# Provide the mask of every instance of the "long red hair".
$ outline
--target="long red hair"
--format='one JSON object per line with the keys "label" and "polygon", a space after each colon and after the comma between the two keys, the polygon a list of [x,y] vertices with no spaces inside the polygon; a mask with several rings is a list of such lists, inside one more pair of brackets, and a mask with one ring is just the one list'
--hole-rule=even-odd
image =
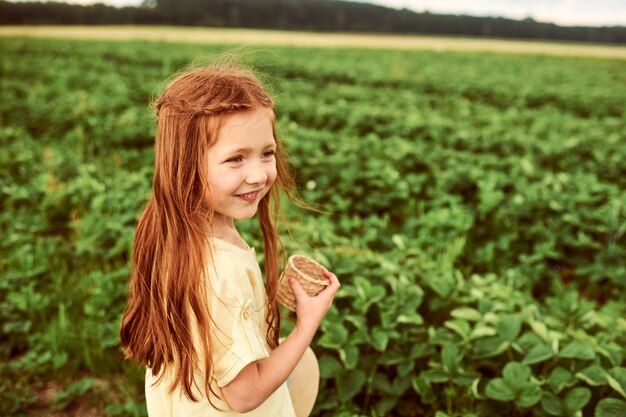
{"label": "long red hair", "polygon": [[[170,392],[179,386],[190,400],[197,401],[192,391],[194,369],[200,363],[204,364],[206,396],[211,391],[212,371],[210,332],[213,324],[207,305],[206,272],[212,258],[207,240],[210,236],[213,211],[208,183],[207,157],[226,118],[237,112],[245,112],[260,108],[273,109],[273,100],[251,72],[228,66],[208,66],[183,72],[167,85],[163,93],[154,103],[157,115],[157,128],[155,144],[155,166],[152,195],[138,221],[134,242],[128,303],[122,319],[120,334],[126,357],[150,368],[155,376],[172,364],[176,372]],[[290,199],[293,183],[280,142],[274,131],[277,148],[276,154],[277,178],[269,193],[261,200],[258,210],[258,218],[264,239],[266,292],[268,298],[266,339],[272,349],[278,345],[280,318],[276,296],[279,266],[280,241],[275,222],[280,213],[279,189],[283,190]],[[194,346],[192,328],[197,329],[202,346]]]}

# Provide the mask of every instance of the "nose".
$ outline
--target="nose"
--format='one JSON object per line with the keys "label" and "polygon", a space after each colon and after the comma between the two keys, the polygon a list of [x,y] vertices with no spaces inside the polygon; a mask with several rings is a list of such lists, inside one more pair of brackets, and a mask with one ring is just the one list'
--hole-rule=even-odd
{"label": "nose", "polygon": [[248,170],[246,178],[246,182],[249,184],[265,184],[268,178],[268,173],[266,172],[266,168],[260,160],[259,162],[251,163]]}

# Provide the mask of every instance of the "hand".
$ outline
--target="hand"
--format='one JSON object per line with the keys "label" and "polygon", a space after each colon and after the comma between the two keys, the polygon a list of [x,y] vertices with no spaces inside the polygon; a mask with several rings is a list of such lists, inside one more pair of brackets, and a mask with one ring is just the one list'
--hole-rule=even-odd
{"label": "hand", "polygon": [[296,299],[296,312],[297,318],[296,323],[296,327],[306,332],[310,332],[312,337],[332,304],[335,295],[340,286],[339,280],[337,279],[336,275],[326,270],[324,274],[329,281],[329,285],[318,294],[312,297],[307,294],[295,278],[290,278],[289,283]]}

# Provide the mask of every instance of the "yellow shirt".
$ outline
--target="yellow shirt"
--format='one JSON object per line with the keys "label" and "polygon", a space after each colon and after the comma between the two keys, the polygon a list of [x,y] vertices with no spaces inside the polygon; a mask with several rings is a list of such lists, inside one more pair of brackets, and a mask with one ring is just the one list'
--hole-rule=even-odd
{"label": "yellow shirt", "polygon": [[[212,330],[213,389],[221,395],[221,388],[229,384],[247,364],[269,356],[270,349],[266,341],[266,297],[260,269],[253,249],[246,250],[222,240],[211,238],[213,262],[208,271],[208,303],[211,315],[218,329]],[[151,369],[146,369],[145,390],[148,413],[149,417],[231,417],[238,416],[261,417],[296,417],[286,384],[281,385],[266,401],[253,411],[243,414],[237,413],[224,401],[211,396],[211,400],[221,411],[213,407],[209,402],[204,391],[204,368],[201,363],[194,377],[196,383],[193,390],[198,402],[191,402],[178,387],[170,395],[168,391],[174,375],[171,365],[165,372],[165,376],[159,385],[152,386],[158,378],[152,375]]]}

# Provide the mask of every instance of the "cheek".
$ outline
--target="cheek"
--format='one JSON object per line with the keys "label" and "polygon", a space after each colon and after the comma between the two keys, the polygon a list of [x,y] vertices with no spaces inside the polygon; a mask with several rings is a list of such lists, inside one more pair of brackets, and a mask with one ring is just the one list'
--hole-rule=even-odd
{"label": "cheek", "polygon": [[267,176],[268,180],[267,181],[268,185],[268,189],[274,183],[277,177],[277,170],[275,164],[267,171]]}
{"label": "cheek", "polygon": [[242,180],[230,170],[219,167],[208,170],[208,185],[214,199],[219,199],[224,194],[229,194],[235,190],[240,184]]}

